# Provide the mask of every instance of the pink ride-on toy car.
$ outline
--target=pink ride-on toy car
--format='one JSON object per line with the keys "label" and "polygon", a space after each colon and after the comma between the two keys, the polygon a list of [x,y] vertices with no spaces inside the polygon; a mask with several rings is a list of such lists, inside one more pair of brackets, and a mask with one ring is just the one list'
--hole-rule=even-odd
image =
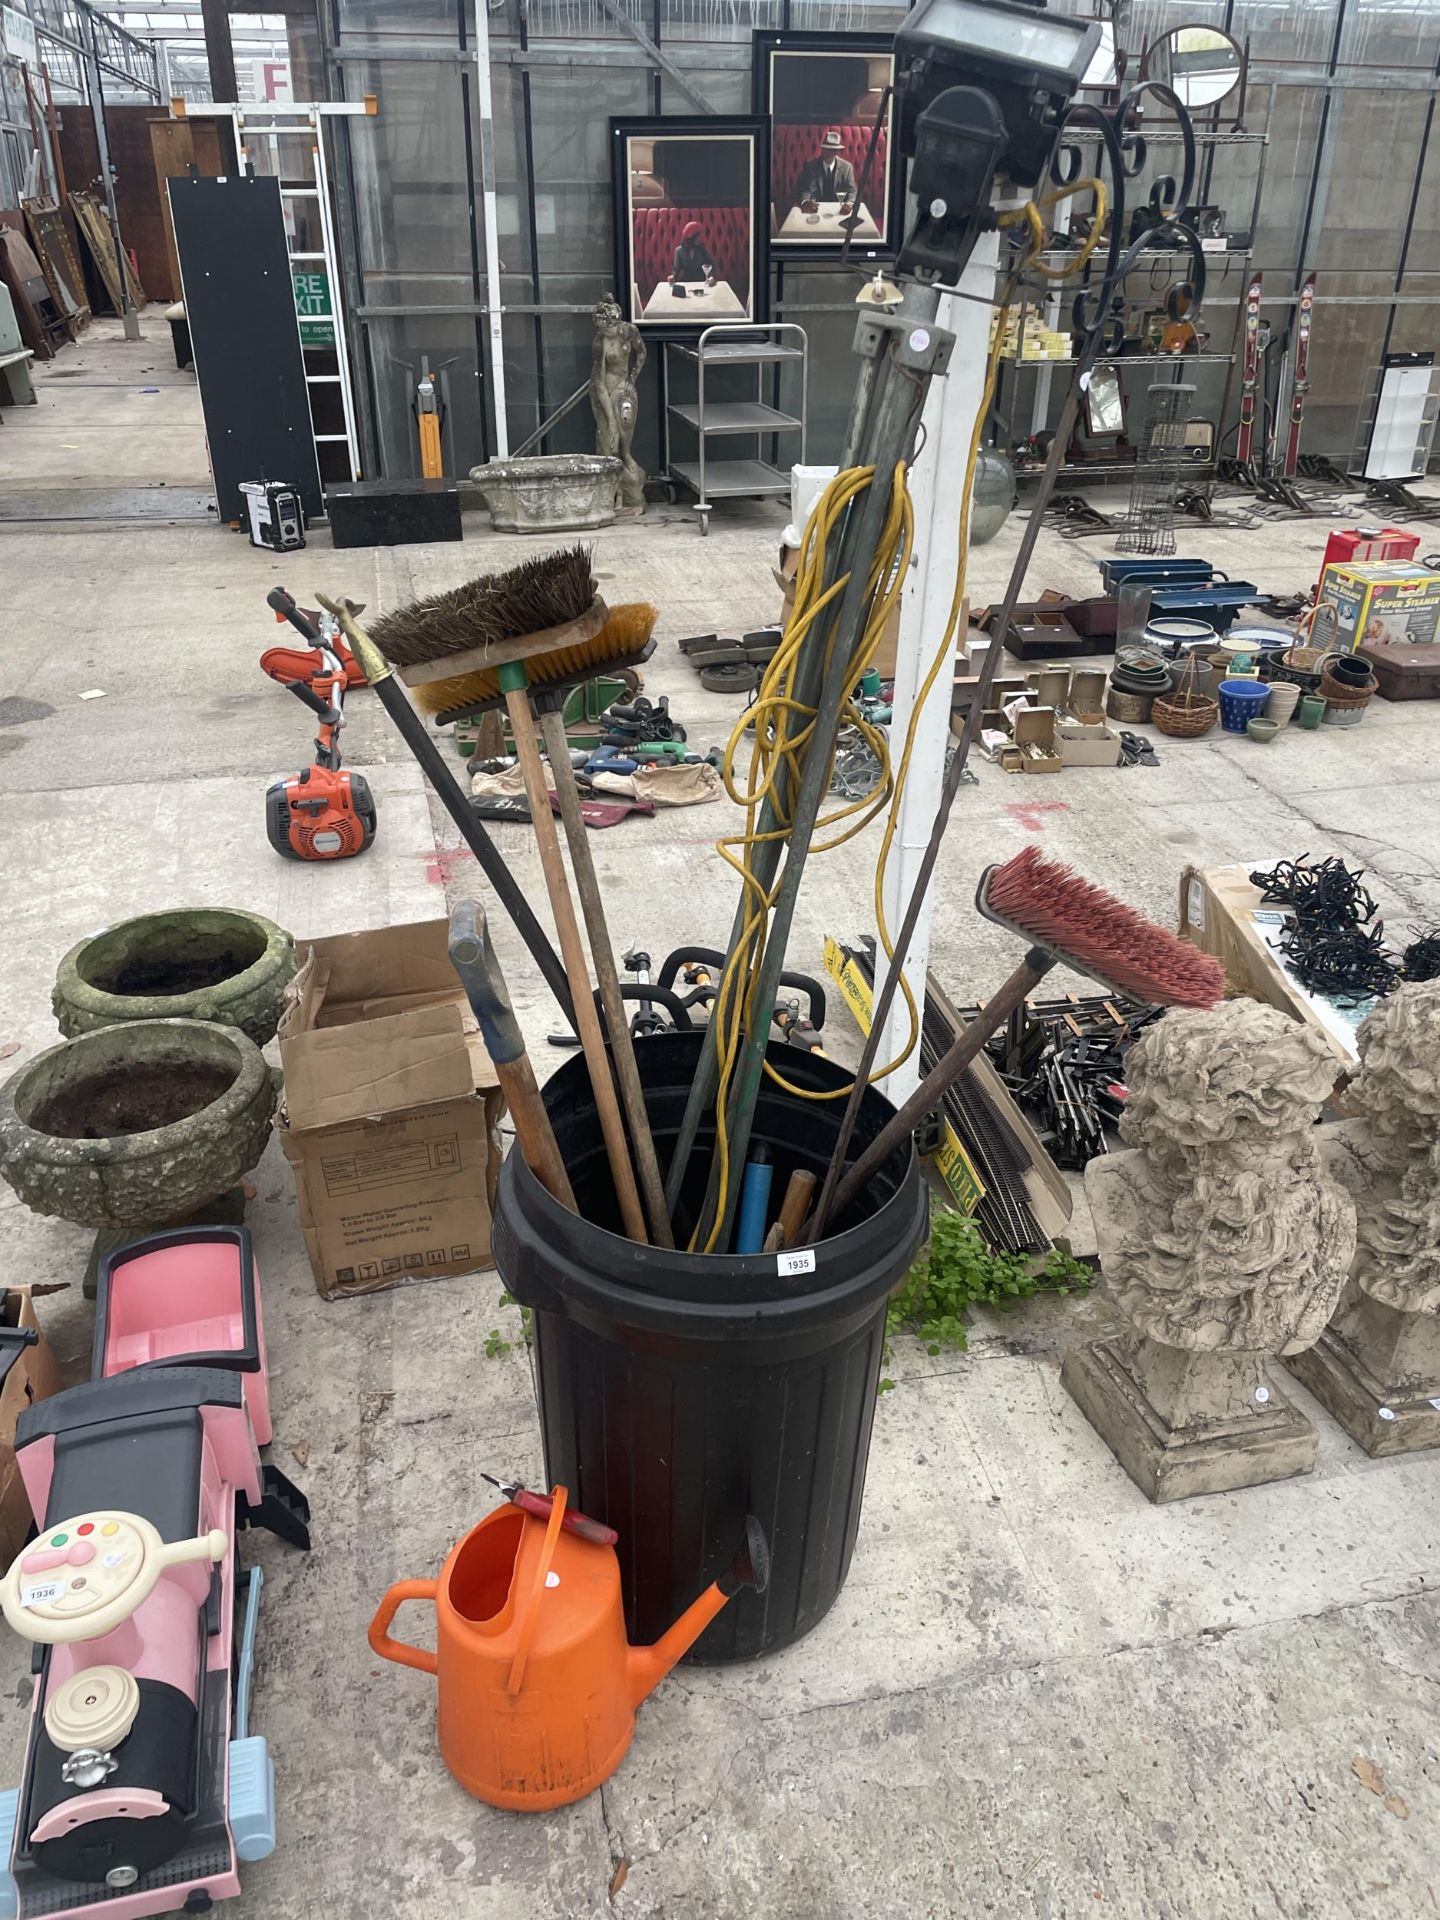
{"label": "pink ride-on toy car", "polygon": [[259,1460],[258,1439],[270,1433],[262,1327],[249,1235],[242,1227],[161,1233],[118,1250],[102,1266],[97,1303],[94,1378],[25,1410],[16,1429],[17,1459],[40,1531],[0,1580],[0,1607],[11,1626],[35,1644],[35,1681],[23,1784],[0,1798],[0,1916],[106,1916],[110,1920],[173,1912],[201,1913],[239,1891],[238,1862],[265,1857],[275,1845],[274,1772],[263,1737],[249,1733],[248,1705],[262,1575],[239,1564],[237,1532],[261,1524],[299,1547],[308,1547],[308,1504],[282,1473]]}

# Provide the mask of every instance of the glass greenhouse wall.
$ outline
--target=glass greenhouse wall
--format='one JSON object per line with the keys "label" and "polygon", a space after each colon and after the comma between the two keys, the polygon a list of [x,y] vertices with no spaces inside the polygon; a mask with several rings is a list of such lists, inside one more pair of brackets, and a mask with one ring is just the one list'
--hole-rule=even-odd
{"label": "glass greenhouse wall", "polygon": [[[1433,127],[1440,56],[1440,0],[1120,0],[1117,36],[1132,66],[1156,34],[1178,24],[1214,23],[1248,44],[1251,64],[1244,125],[1269,130],[1269,142],[1214,148],[1202,197],[1240,220],[1265,167],[1253,262],[1264,272],[1266,317],[1283,337],[1306,271],[1319,270],[1305,450],[1343,457],[1382,353],[1436,346],[1432,301],[1440,282],[1440,139]],[[893,29],[904,8],[827,0],[504,0],[489,8],[504,375],[511,449],[526,441],[588,377],[592,305],[613,283],[607,120],[613,115],[694,114],[697,98],[721,114],[749,111],[752,31],[777,28],[844,31]],[[378,96],[379,114],[339,132],[340,227],[355,328],[367,470],[396,477],[418,470],[412,398],[423,360],[444,373],[449,464],[462,473],[494,452],[474,13],[468,0],[320,0],[332,94]],[[791,263],[771,265],[771,317],[804,324],[811,338],[810,459],[835,458],[849,399],[855,274]],[[1229,352],[1249,263],[1217,261],[1205,306],[1214,352]],[[1222,364],[1198,369],[1197,410],[1233,427],[1237,396]],[[660,463],[658,353],[645,374],[637,455],[652,470]],[[547,452],[592,445],[592,422],[584,401],[545,437]],[[1160,157],[1129,190],[1138,201],[1168,164]],[[1057,11],[1099,13],[1095,0],[1063,0]],[[1027,397],[1025,430],[1045,422]],[[640,41],[658,50],[671,72],[659,68]]]}

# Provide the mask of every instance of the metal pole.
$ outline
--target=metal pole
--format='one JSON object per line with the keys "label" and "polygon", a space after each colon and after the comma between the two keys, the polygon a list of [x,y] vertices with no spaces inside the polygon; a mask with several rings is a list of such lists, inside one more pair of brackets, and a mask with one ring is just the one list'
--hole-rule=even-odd
{"label": "metal pole", "polygon": [[141,337],[138,317],[130,297],[128,264],[123,246],[115,197],[104,111],[103,84],[96,43],[94,15],[88,7],[83,10],[87,72],[99,164],[116,261],[124,338],[137,342]]}
{"label": "metal pole", "polygon": [[[861,360],[841,463],[842,470],[868,462],[859,450],[870,445],[870,422],[875,410],[875,396],[884,386],[884,368],[888,365],[886,336],[863,318],[857,329],[855,349]],[[673,1219],[702,1117],[713,1106],[718,1088],[718,1023],[713,1019],[707,1024],[701,1053],[667,1177],[667,1203]],[[768,893],[779,865],[782,843],[769,837],[791,806],[788,769],[783,762],[777,772],[775,797],[762,805],[757,830],[759,840],[750,862],[759,885]],[[823,647],[818,631],[800,652],[793,677],[792,696],[800,706],[815,707],[820,693]],[[733,953],[741,941],[750,906],[747,894],[741,893],[726,952]],[[829,558],[822,587],[827,590],[841,574],[848,557],[849,547]],[[661,413],[666,425],[668,466],[668,409]]]}
{"label": "metal pole", "polygon": [[731,1093],[729,1154],[732,1174],[725,1206],[720,1212],[718,1246],[727,1248],[741,1184],[769,1036],[769,1011],[775,1002],[806,857],[827,787],[828,760],[843,703],[851,689],[851,654],[868,606],[870,562],[890,508],[892,474],[897,463],[910,459],[925,393],[932,376],[944,370],[953,339],[935,324],[940,295],[936,286],[908,286],[885,345],[889,372],[903,377],[889,379],[876,411],[875,432],[862,464],[875,467],[874,481],[847,520],[837,572],[849,575],[833,628],[835,639],[822,685],[804,779],[796,797],[784,865],[755,975],[753,1002],[755,1010]]}
{"label": "metal pole", "polygon": [[[999,255],[999,233],[983,234],[959,284],[961,297],[943,292],[936,320],[957,338],[948,376],[932,384],[923,415],[924,445],[910,476],[915,516],[915,545],[902,603],[890,737],[895,755],[906,738],[915,704],[948,618],[957,569],[963,495],[970,444],[985,385],[989,327]],[[917,721],[906,784],[899,800],[896,833],[884,880],[883,898],[887,928],[896,929],[911,894],[933,826],[934,796],[942,786],[950,727],[953,648]],[[902,966],[918,1001],[923,998],[934,896],[928,888]],[[893,1004],[877,1054],[882,1065],[899,1055],[908,1036],[909,1015],[902,998]],[[887,1080],[884,1089],[898,1106],[920,1081],[919,1047]],[[877,927],[877,974],[884,971],[884,958]]]}
{"label": "metal pole", "polygon": [[487,300],[487,318],[490,349],[491,394],[496,454],[501,460],[509,458],[509,443],[504,362],[502,300],[500,274],[491,61],[488,27],[488,0],[475,0],[476,73]]}
{"label": "metal pole", "polygon": [[200,0],[203,29],[212,100],[233,101],[239,97],[228,6],[225,0]]}

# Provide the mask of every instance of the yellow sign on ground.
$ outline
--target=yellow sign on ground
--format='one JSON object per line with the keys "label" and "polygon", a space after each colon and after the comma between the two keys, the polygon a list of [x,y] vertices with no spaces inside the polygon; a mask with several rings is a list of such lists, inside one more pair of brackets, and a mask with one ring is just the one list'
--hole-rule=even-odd
{"label": "yellow sign on ground", "polygon": [[[960,1211],[973,1215],[986,1189],[947,1118],[943,1123],[942,1143],[934,1161]],[[827,936],[824,948],[824,963],[827,972],[834,981],[863,1034],[869,1034],[873,1001],[872,987],[833,936]]]}

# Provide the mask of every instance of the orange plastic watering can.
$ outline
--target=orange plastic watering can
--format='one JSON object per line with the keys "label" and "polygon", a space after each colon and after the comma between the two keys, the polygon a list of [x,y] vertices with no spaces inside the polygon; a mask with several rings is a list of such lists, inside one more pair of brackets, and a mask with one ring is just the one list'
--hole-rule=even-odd
{"label": "orange plastic watering can", "polygon": [[[547,1522],[508,1504],[487,1516],[451,1550],[438,1580],[401,1580],[387,1591],[368,1630],[369,1645],[380,1656],[438,1677],[438,1743],[447,1768],[468,1793],[494,1806],[517,1811],[545,1811],[577,1801],[592,1792],[618,1768],[632,1739],[635,1710],[743,1584],[765,1590],[769,1554],[759,1522],[747,1517],[744,1538],[731,1566],[651,1647],[631,1648],[625,1637],[619,1566],[615,1551],[562,1530],[568,1494],[557,1486]],[[389,1628],[399,1607],[408,1600],[433,1600],[437,1615],[437,1652],[431,1653],[391,1638]]]}

